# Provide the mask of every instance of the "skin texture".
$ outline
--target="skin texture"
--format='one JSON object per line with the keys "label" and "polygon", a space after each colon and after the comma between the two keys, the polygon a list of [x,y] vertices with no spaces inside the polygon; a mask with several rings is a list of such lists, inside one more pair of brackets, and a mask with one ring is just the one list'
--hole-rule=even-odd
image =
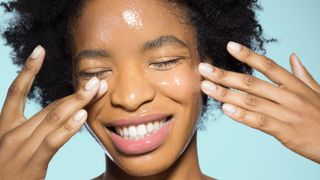
{"label": "skin texture", "polygon": [[[178,20],[176,15],[164,13],[165,6],[154,2],[144,1],[129,8],[140,9],[143,28],[133,27],[121,19],[123,10],[127,8],[125,3],[114,0],[109,12],[102,9],[102,1],[94,1],[87,5],[74,33],[75,56],[84,49],[91,48],[106,49],[113,52],[111,58],[97,58],[90,60],[80,60],[74,63],[75,86],[76,92],[51,104],[27,120],[23,114],[26,96],[36,75],[39,71],[44,59],[45,51],[40,45],[30,56],[22,70],[9,88],[7,97],[0,115],[0,179],[44,179],[50,160],[62,145],[66,143],[80,128],[86,120],[115,159],[115,164],[107,158],[108,168],[99,179],[128,179],[132,175],[150,175],[144,179],[204,179],[209,178],[201,173],[197,159],[196,138],[193,134],[201,105],[201,88],[204,93],[224,103],[223,108],[227,115],[239,122],[267,133],[273,136],[290,149],[320,164],[320,146],[318,140],[320,136],[320,86],[307,71],[295,55],[291,56],[290,60],[293,73],[288,72],[273,61],[243,46],[230,42],[227,48],[231,55],[266,75],[274,83],[269,83],[251,76],[223,70],[207,64],[205,69],[201,63],[199,67],[200,75],[197,69],[200,62],[196,52],[196,41],[194,29]],[[177,116],[167,139],[158,149],[140,156],[126,156],[114,148],[102,124],[119,117],[149,113],[156,110],[171,111]],[[148,52],[142,54],[139,47],[147,41],[169,32],[188,44],[187,48],[172,45]],[[172,69],[158,72],[151,62],[167,53],[183,54],[185,58]],[[111,72],[98,77],[88,78],[79,75],[81,71],[94,68],[113,68]],[[107,13],[104,17],[120,17],[121,20],[112,25],[100,19],[101,14]],[[143,9],[154,5],[159,13],[145,11]],[[160,13],[164,21],[152,18]],[[208,90],[208,83],[216,86],[215,90]],[[234,107],[233,113],[227,112],[230,106]],[[206,79],[202,84],[200,74]],[[234,91],[223,87],[233,88],[241,91]],[[181,90],[185,93],[176,93]]]}
{"label": "skin texture", "polygon": [[[284,145],[295,152],[320,164],[320,145],[318,141],[320,134],[320,86],[312,77],[304,67],[296,55],[292,54],[290,58],[290,62],[293,73],[292,74],[278,65],[272,60],[254,52],[242,45],[230,41],[227,48],[230,54],[249,65],[269,78],[274,83],[269,83],[252,76],[226,71],[207,64],[208,70],[204,72],[204,68],[199,67],[200,72],[207,80],[202,83],[202,91],[215,99],[224,103],[222,108],[225,113],[233,119],[239,122],[269,134],[275,137]],[[222,87],[221,85],[239,90],[239,92]],[[208,84],[216,88],[209,90],[206,86]]]}
{"label": "skin texture", "polygon": [[[107,170],[109,178],[120,179],[134,179],[128,175],[139,176],[144,176],[149,179],[169,178],[174,179],[178,177],[187,179],[187,177],[200,178],[201,174],[197,159],[196,142],[195,137],[191,140],[195,132],[198,119],[201,111],[202,97],[200,86],[201,78],[197,67],[200,62],[196,46],[196,34],[194,28],[180,19],[183,14],[169,13],[167,5],[154,1],[140,1],[136,2],[126,1],[108,1],[96,1],[88,3],[78,21],[78,28],[74,31],[75,57],[75,75],[80,88],[88,80],[80,74],[95,73],[107,71],[97,77],[107,80],[109,87],[108,93],[88,108],[89,115],[88,124],[102,142],[113,158],[114,162],[107,160]],[[104,126],[114,120],[142,116],[157,113],[167,113],[175,115],[169,135],[160,147],[151,152],[134,156],[125,154],[114,146],[108,131]],[[145,48],[146,43],[164,36],[174,36],[186,45],[181,45],[174,42],[167,42],[159,47]],[[108,57],[94,56],[79,58],[83,51],[98,50],[108,52]],[[159,65],[159,63],[167,62],[173,59],[178,59],[169,65]],[[136,13],[129,18],[122,18],[129,13]],[[190,140],[192,144],[184,151]],[[175,171],[169,169],[174,163]],[[180,155],[182,156],[180,161],[176,162]]]}

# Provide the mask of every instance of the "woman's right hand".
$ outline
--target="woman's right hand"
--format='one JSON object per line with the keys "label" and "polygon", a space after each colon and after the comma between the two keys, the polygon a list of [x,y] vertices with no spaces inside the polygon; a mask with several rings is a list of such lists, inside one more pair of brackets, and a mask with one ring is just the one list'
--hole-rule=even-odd
{"label": "woman's right hand", "polygon": [[49,162],[59,148],[63,145],[79,130],[86,120],[87,116],[87,112],[83,108],[89,103],[101,97],[107,90],[107,85],[106,81],[100,81],[95,77],[88,81],[86,85],[73,94],[62,99],[55,101],[29,119],[24,118],[24,110],[26,97],[34,80],[36,75],[39,71],[44,60],[45,52],[41,46],[38,46],[29,57],[20,73],[11,85],[8,91],[7,96],[0,115],[0,180],[31,179],[45,179],[46,174]]}

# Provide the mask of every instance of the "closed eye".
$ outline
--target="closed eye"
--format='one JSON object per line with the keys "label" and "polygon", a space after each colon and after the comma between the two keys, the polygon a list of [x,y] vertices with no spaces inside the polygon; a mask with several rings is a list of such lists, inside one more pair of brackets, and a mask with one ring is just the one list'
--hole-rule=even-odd
{"label": "closed eye", "polygon": [[156,69],[157,70],[162,71],[169,70],[177,66],[179,63],[181,59],[182,58],[174,58],[176,59],[171,59],[166,61],[156,62],[151,63],[150,66],[151,67]]}

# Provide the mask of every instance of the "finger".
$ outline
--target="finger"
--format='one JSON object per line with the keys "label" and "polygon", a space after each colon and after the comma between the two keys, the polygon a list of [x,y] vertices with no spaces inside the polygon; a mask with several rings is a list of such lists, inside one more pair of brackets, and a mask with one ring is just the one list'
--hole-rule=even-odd
{"label": "finger", "polygon": [[30,136],[43,120],[48,114],[51,111],[56,108],[61,104],[71,98],[69,96],[62,99],[56,101],[52,103],[29,119],[19,126],[9,131],[10,134],[14,134],[15,138],[15,142],[20,143],[24,142],[24,141],[30,137]]}
{"label": "finger", "polygon": [[301,94],[301,92],[305,93],[310,91],[310,89],[302,82],[285,69],[280,66],[277,64],[272,60],[254,52],[248,48],[237,43],[233,42],[229,42],[227,48],[230,54],[239,60],[245,63],[262,73],[272,81],[282,87],[285,87],[289,89],[294,92]]}
{"label": "finger", "polygon": [[48,114],[38,127],[37,127],[28,140],[24,143],[26,151],[32,151],[36,149],[47,135],[58,127],[70,117],[74,113],[80,109],[84,107],[94,98],[97,93],[99,89],[100,83],[99,78],[94,77],[88,81],[86,85],[77,92],[71,96],[70,100],[63,103],[48,113]]}
{"label": "finger", "polygon": [[[15,134],[18,140],[23,141],[29,137],[41,123],[45,118],[52,110],[57,108],[61,105],[68,101],[72,100],[73,96],[69,95],[70,96],[65,97],[54,102],[50,104],[42,110],[36,114],[23,124],[11,131]],[[92,103],[93,103],[102,97],[106,92],[108,88],[108,86],[105,80],[102,80],[100,84],[99,90],[97,94],[91,102]],[[23,132],[21,131],[25,132],[23,134],[18,132]]]}
{"label": "finger", "polygon": [[296,54],[292,54],[290,57],[290,61],[291,69],[293,73],[295,76],[306,84],[311,88],[317,92],[320,93],[320,85],[316,82],[312,76],[303,65],[300,60]]}
{"label": "finger", "polygon": [[34,154],[29,162],[30,167],[33,169],[37,169],[40,167],[47,167],[48,164],[51,159],[58,150],[75,134],[76,134],[84,123],[87,117],[87,112],[83,109],[79,111],[74,115],[74,116],[69,119],[60,127],[54,131],[52,132],[46,137],[37,150]]}
{"label": "finger", "polygon": [[200,73],[206,78],[218,84],[228,87],[240,90],[271,100],[280,104],[288,103],[288,97],[290,97],[292,93],[288,92],[288,91],[273,84],[266,82],[255,77],[250,75],[239,73],[228,71],[218,68],[206,63],[200,63],[199,68]]}
{"label": "finger", "polygon": [[6,118],[2,118],[2,121],[14,121],[15,117],[19,117],[24,115],[23,114],[25,103],[25,99],[31,87],[36,75],[39,71],[42,65],[44,59],[45,53],[44,49],[40,46],[37,46],[27,60],[21,71],[11,85],[8,90],[6,99],[2,109],[1,116]]}
{"label": "finger", "polygon": [[209,81],[206,80],[202,82],[201,87],[204,93],[217,100],[223,103],[226,103],[233,104],[239,107],[246,109],[250,111],[267,114],[272,117],[275,118],[279,117],[281,114],[281,120],[284,121],[288,121],[293,118],[292,117],[290,110],[280,105],[267,100],[250,94],[237,92],[232,90],[227,89],[223,87],[217,85]]}
{"label": "finger", "polygon": [[102,80],[100,84],[99,90],[97,94],[93,99],[91,102],[92,103],[94,103],[104,96],[108,88],[108,85],[106,81],[104,80]]}
{"label": "finger", "polygon": [[290,125],[284,122],[277,119],[271,117],[262,113],[258,113],[249,111],[241,108],[234,105],[228,104],[223,104],[222,109],[226,115],[238,122],[239,122],[247,126],[260,130],[277,138],[281,137],[283,133],[288,132],[289,132],[290,126]]}

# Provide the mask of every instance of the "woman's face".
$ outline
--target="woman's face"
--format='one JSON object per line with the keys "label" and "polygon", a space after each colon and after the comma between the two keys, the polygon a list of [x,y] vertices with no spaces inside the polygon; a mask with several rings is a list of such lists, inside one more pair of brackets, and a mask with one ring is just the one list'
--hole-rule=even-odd
{"label": "woman's face", "polygon": [[134,1],[130,0],[96,0],[94,1],[87,1],[74,32],[74,45],[75,51],[74,74],[78,81],[76,87],[82,87],[93,75],[106,80],[109,86],[108,92],[100,99],[88,106],[89,117],[87,122],[109,152],[117,166],[129,174],[144,176],[159,173],[170,167],[184,151],[194,134],[202,104],[200,86],[201,78],[196,68],[200,62],[197,52],[196,32],[186,19],[184,11],[174,4],[163,1],[149,0]]}

